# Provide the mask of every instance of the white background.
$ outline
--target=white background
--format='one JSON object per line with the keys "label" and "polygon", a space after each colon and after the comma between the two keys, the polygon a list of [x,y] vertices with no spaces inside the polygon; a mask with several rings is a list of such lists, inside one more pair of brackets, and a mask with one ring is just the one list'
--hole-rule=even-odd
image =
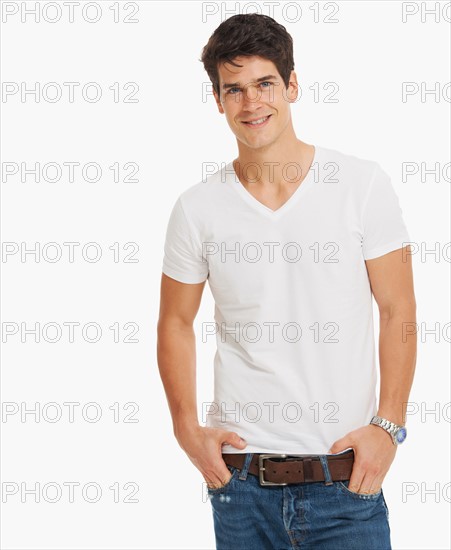
{"label": "white background", "polygon": [[[60,21],[51,24],[42,18],[46,3],[50,19],[56,12],[49,2],[36,2],[41,22],[30,16],[21,23],[21,4],[6,1],[20,10],[2,22],[2,280],[2,489],[54,482],[64,489],[59,502],[35,501],[33,495],[2,495],[2,549],[214,549],[213,520],[202,477],[176,442],[156,360],[156,329],[164,238],[169,214],[179,194],[202,179],[202,162],[226,163],[237,156],[236,141],[210,94],[203,98],[203,88],[209,81],[199,58],[208,38],[223,19],[238,13],[260,11],[282,23],[295,40],[295,66],[303,97],[291,107],[296,134],[301,140],[379,162],[392,178],[416,252],[413,258],[419,332],[417,365],[407,420],[408,438],[399,450],[382,486],[389,510],[393,549],[450,549],[450,477],[449,276],[449,174],[402,177],[403,162],[447,165],[450,161],[449,118],[449,2],[408,2],[412,15],[402,22],[402,1],[317,3],[318,22],[314,19],[315,2],[298,2],[302,10],[282,10],[282,3],[265,3],[137,2],[117,4],[120,22],[114,23],[111,1],[100,1],[101,18],[93,24],[83,19],[79,4],[72,24],[64,7]],[[104,173],[96,184],[83,179],[79,169],[72,183],[64,172],[59,182],[35,181],[33,176],[5,175],[6,163],[27,163],[98,162]],[[207,285],[196,322],[199,416],[202,402],[212,400],[214,342],[201,343],[200,323],[213,320],[213,300]],[[22,343],[20,333],[5,337],[8,326],[79,322],[72,344],[64,327],[60,341],[35,343],[32,334]],[[5,82],[33,88],[36,83],[58,82],[64,94],[58,102],[5,94]],[[7,403],[32,405],[58,402],[64,415],[58,422],[4,413]],[[38,243],[58,242],[64,255],[54,264],[44,256],[5,254],[5,242],[33,248]],[[110,168],[115,162],[139,164],[138,182],[113,181]],[[437,81],[441,96],[415,94],[402,101],[402,82],[433,89]],[[95,344],[82,339],[79,327],[91,322],[102,326],[102,338]],[[101,245],[102,259],[92,264],[81,257],[81,247],[91,241]],[[83,499],[80,487],[92,481],[102,487],[102,496],[96,504]],[[81,87],[96,81],[104,92],[100,101],[91,103],[82,98]],[[97,402],[103,412],[99,422],[84,421],[80,409],[88,402]],[[325,83],[339,84],[338,103],[324,103]],[[137,103],[125,103],[123,87],[128,82],[138,83]],[[124,263],[124,244],[137,243],[136,263]],[[137,503],[124,503],[127,482],[138,484]],[[139,405],[135,423],[123,422],[127,402]],[[124,343],[128,322],[138,325],[137,343]],[[62,82],[80,82],[72,103]],[[74,422],[69,422],[65,402],[78,402]],[[63,242],[80,242],[71,263]],[[72,504],[63,482],[79,482]],[[109,87],[118,81],[121,101],[114,103]],[[120,403],[120,422],[114,422],[110,405]],[[109,246],[119,242],[120,261],[115,263]],[[109,326],[120,324],[120,341],[115,343]],[[115,503],[109,486],[120,485],[120,502]],[[136,23],[122,22],[137,5]],[[310,87],[319,82],[320,98],[316,103]],[[336,23],[325,23],[325,17],[335,11]],[[424,10],[437,9],[437,15],[421,16]],[[423,253],[437,247],[437,255]],[[437,408],[437,415],[423,412]]]}

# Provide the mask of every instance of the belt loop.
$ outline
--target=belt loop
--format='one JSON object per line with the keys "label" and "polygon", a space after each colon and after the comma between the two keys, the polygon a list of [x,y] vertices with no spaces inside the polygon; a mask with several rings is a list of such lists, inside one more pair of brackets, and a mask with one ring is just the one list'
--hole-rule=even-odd
{"label": "belt loop", "polygon": [[302,462],[303,462],[303,468],[304,482],[309,482],[313,481],[313,474],[312,459],[309,457],[305,457]]}
{"label": "belt loop", "polygon": [[247,478],[248,473],[251,461],[254,453],[246,453],[246,455],[244,461],[243,466],[238,477],[241,480],[246,480]]}
{"label": "belt loop", "polygon": [[325,485],[333,485],[333,483],[329,469],[328,464],[327,455],[319,455],[319,456],[323,470],[325,481]]}

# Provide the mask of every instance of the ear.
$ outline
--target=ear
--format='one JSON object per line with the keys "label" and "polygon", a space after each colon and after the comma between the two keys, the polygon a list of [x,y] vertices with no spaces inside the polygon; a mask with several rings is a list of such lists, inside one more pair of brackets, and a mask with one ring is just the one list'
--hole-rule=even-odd
{"label": "ear", "polygon": [[293,69],[290,74],[289,82],[288,87],[286,92],[288,101],[293,102],[297,100],[299,88],[296,73]]}
{"label": "ear", "polygon": [[213,93],[218,109],[221,114],[224,114],[224,110],[222,106],[222,104],[218,95],[214,90]]}

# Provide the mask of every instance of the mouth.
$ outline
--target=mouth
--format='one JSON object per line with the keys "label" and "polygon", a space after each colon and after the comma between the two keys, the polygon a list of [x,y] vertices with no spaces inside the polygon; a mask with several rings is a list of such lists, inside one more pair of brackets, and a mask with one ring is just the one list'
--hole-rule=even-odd
{"label": "mouth", "polygon": [[250,128],[260,128],[264,126],[268,123],[269,119],[272,115],[267,115],[269,116],[259,118],[252,121],[243,121],[241,122]]}

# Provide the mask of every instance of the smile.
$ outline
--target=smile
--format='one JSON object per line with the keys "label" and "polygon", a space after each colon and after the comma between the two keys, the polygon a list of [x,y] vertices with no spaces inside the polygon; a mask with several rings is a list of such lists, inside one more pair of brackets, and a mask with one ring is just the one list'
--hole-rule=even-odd
{"label": "smile", "polygon": [[243,121],[243,124],[246,124],[248,127],[253,128],[259,128],[264,126],[268,121],[271,115],[267,115],[269,116],[263,117],[254,121]]}

